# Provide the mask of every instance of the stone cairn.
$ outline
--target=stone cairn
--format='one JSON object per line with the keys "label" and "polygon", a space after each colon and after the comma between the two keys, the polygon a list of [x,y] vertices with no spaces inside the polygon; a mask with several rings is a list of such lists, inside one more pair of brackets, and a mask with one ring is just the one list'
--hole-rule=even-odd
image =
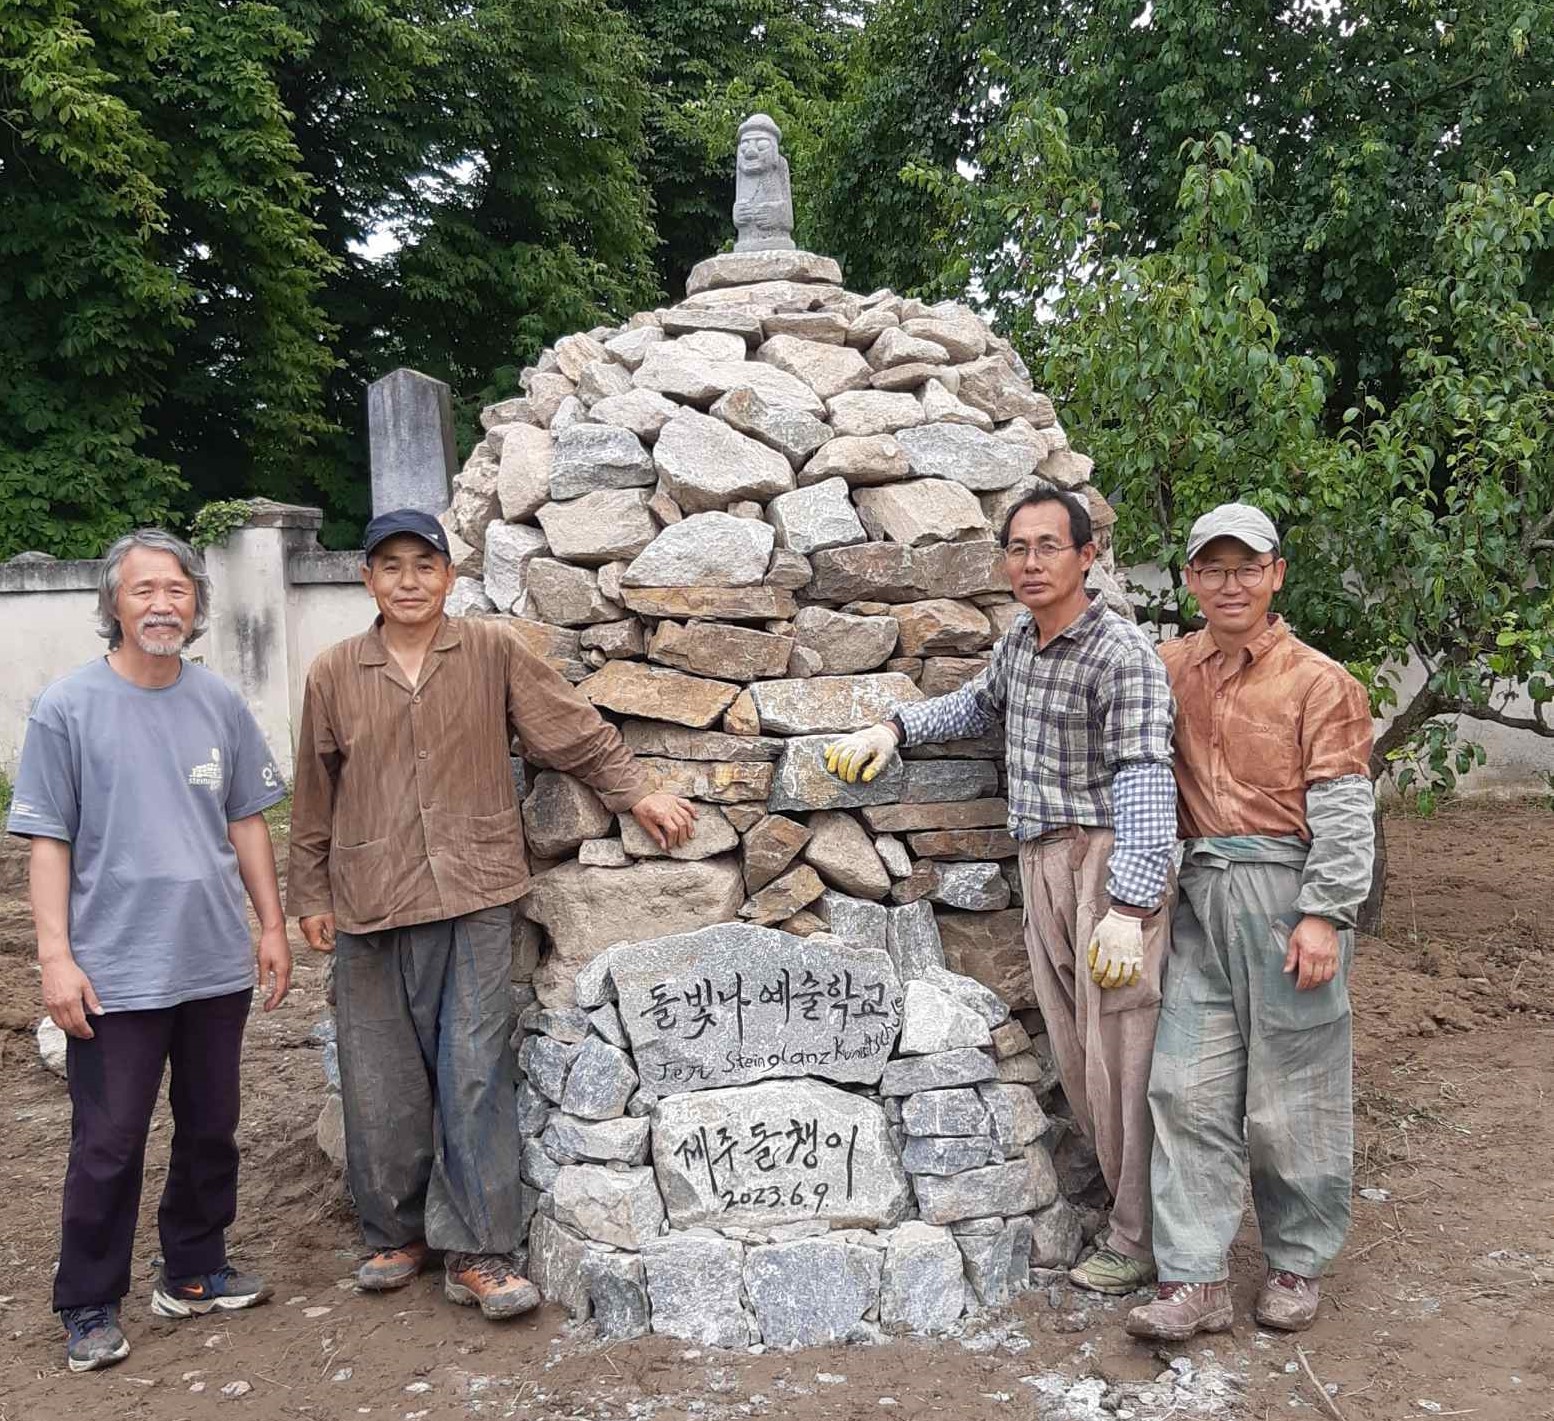
{"label": "stone cairn", "polygon": [[847,785],[824,770],[824,745],[911,702],[964,684],[1018,617],[995,541],[1007,508],[1045,483],[1088,497],[1103,552],[1093,577],[1111,601],[1111,511],[1016,352],[964,305],[847,292],[834,260],[782,246],[782,196],[755,198],[765,162],[777,173],[776,126],[756,115],[738,218],[761,242],[696,266],[681,304],[558,340],[520,380],[524,394],[484,410],[485,437],[461,471],[446,515],[459,575],[450,610],[499,618],[616,724],[655,785],[698,801],[694,837],[669,853],[568,774],[516,764],[535,885],[520,905],[513,975],[531,1274],[544,1293],[612,1338],[658,1331],[706,1345],[784,1345],[946,1329],[1075,1258],[1095,1215],[1071,1202],[1093,1189],[1099,1171],[1061,1102],[1022,947],[1016,848],[1006,831],[1001,736],[910,750],[870,784]]}

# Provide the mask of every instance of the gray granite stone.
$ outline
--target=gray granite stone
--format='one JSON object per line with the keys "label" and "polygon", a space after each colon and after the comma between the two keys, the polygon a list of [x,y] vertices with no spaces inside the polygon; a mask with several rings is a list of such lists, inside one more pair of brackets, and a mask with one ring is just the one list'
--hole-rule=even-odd
{"label": "gray granite stone", "polygon": [[894,757],[873,781],[848,783],[825,768],[825,750],[837,737],[832,734],[794,739],[785,741],[767,804],[772,811],[852,808],[893,802],[898,799],[904,778],[902,762]]}
{"label": "gray granite stone", "polygon": [[998,865],[990,862],[945,862],[938,866],[937,882],[928,895],[932,901],[949,907],[973,911],[998,911],[1008,907],[1010,898],[1009,886]]}
{"label": "gray granite stone", "polygon": [[695,514],[664,529],[632,563],[621,577],[622,587],[700,586],[725,587],[748,586],[762,582],[774,545],[775,532],[768,524],[715,511]]}
{"label": "gray granite stone", "polygon": [[645,1166],[618,1171],[597,1163],[562,1167],[553,1185],[552,1202],[557,1221],[589,1238],[624,1248],[639,1248],[659,1236],[665,1215],[652,1168]]}
{"label": "gray granite stone", "polygon": [[937,759],[907,762],[900,800],[905,804],[938,803],[969,801],[998,796],[997,766],[989,761],[969,759]]}
{"label": "gray granite stone", "polygon": [[902,1218],[910,1201],[906,1177],[879,1104],[814,1080],[763,1083],[660,1099],[653,1116],[653,1162],[672,1224],[763,1227],[820,1218],[837,1228],[889,1226]]}
{"label": "gray granite stone", "polygon": [[994,1062],[988,1054],[971,1047],[934,1055],[895,1059],[887,1065],[880,1080],[880,1093],[887,1096],[909,1096],[920,1092],[977,1084],[997,1077]]}
{"label": "gray granite stone", "polygon": [[919,901],[887,909],[887,950],[903,982],[925,978],[931,969],[944,967],[944,953],[933,908],[927,901]]}
{"label": "gray granite stone", "polygon": [[521,615],[528,570],[532,562],[547,551],[546,536],[535,528],[494,521],[486,527],[483,572],[486,594],[500,612],[518,610]]}
{"label": "gray granite stone", "polygon": [[700,1345],[730,1348],[749,1346],[755,1333],[754,1321],[744,1309],[743,1263],[745,1250],[741,1244],[715,1236],[673,1233],[649,1243],[642,1250],[654,1331]]}
{"label": "gray granite stone", "polygon": [[546,1193],[550,1193],[562,1164],[577,1163],[576,1157],[568,1156],[558,1160],[546,1147],[539,1137],[530,1136],[524,1138],[520,1158],[520,1177],[523,1182],[536,1189]]}
{"label": "gray granite stone", "polygon": [[580,1044],[589,1036],[587,1016],[577,1008],[541,1008],[535,1013],[533,1029],[544,1035],[567,1044]]}
{"label": "gray granite stone", "polygon": [[[543,1129],[553,1106],[526,1078],[517,1083],[516,1092],[519,1129],[524,1136],[536,1134]],[[564,1094],[564,1078],[561,1088]]]}
{"label": "gray granite stone", "polygon": [[1040,1146],[1032,1146],[1021,1158],[949,1176],[915,1175],[914,1188],[923,1220],[944,1225],[992,1214],[1007,1216],[1032,1212],[1050,1205],[1058,1194],[1058,1185],[1050,1159]]}
{"label": "gray granite stone", "polygon": [[750,386],[737,386],[724,395],[712,406],[711,413],[739,432],[754,438],[783,455],[795,469],[799,468],[820,448],[832,439],[831,429],[823,421],[804,411],[770,403]]}
{"label": "gray granite stone", "polygon": [[817,901],[817,914],[833,936],[852,946],[882,952],[886,951],[887,937],[887,910],[880,904],[828,889]]}
{"label": "gray granite stone", "polygon": [[[646,1118],[621,1117],[600,1121],[592,1121],[561,1113],[551,1116],[542,1141],[545,1151],[558,1162],[573,1163],[584,1161],[604,1163],[617,1161],[630,1165],[642,1165],[647,1157],[649,1141],[649,1124]],[[553,1188],[553,1181],[546,1187]]]}
{"label": "gray granite stone", "polygon": [[883,1255],[877,1250],[822,1238],[812,1238],[749,1249],[745,1257],[744,1283],[766,1347],[809,1346],[840,1342],[879,1302]]}
{"label": "gray granite stone", "polygon": [[1009,1020],[1009,1008],[995,992],[974,978],[950,971],[940,966],[926,971],[924,977],[931,984],[951,994],[976,1011],[991,1028],[996,1028]]}
{"label": "gray granite stone", "polygon": [[[560,501],[607,489],[652,486],[657,480],[652,458],[636,435],[627,429],[607,424],[577,423],[568,428],[556,438],[549,480],[550,499]],[[626,392],[622,390],[608,392],[619,396]],[[628,386],[630,378],[622,371]]]}
{"label": "gray granite stone", "polygon": [[912,1175],[950,1175],[1003,1161],[1002,1152],[990,1136],[912,1136],[907,1139],[901,1155],[903,1167]]}
{"label": "gray granite stone", "polygon": [[914,1136],[972,1136],[988,1134],[990,1126],[988,1110],[974,1088],[959,1087],[921,1092],[906,1098],[902,1103],[902,1123],[907,1133]]}
{"label": "gray granite stone", "polygon": [[592,1121],[611,1120],[623,1114],[627,1102],[637,1088],[638,1078],[627,1053],[596,1037],[590,1037],[581,1044],[567,1079],[565,1093],[560,1103],[564,1112]]}
{"label": "gray granite stone", "polygon": [[1081,1217],[1069,1201],[1060,1197],[1032,1217],[1032,1233],[1029,1255],[1030,1266],[1044,1268],[1068,1268],[1076,1260],[1084,1241]]}
{"label": "gray granite stone", "polygon": [[898,1033],[901,986],[888,956],[821,937],[807,939],[749,924],[723,923],[702,930],[615,949],[610,954],[610,971],[644,1088],[660,1095],[801,1074],[870,1085],[878,1080]]}
{"label": "gray granite stone", "polygon": [[900,1225],[891,1235],[885,1254],[881,1288],[880,1323],[887,1329],[929,1334],[946,1332],[962,1314],[964,1298],[964,1277],[961,1253],[950,1230],[915,1221]]}
{"label": "gray granite stone", "polygon": [[992,1046],[988,1025],[977,1012],[949,993],[925,980],[913,980],[906,984],[902,1028],[897,1050],[903,1055],[921,1056],[971,1047]]}
{"label": "gray granite stone", "polygon": [[989,1113],[992,1122],[991,1133],[999,1145],[1005,1158],[1015,1158],[1044,1134],[1050,1122],[1030,1086],[997,1082],[977,1086],[978,1095]]}
{"label": "gray granite stone", "polygon": [[583,1238],[543,1212],[534,1216],[529,1236],[529,1275],[544,1297],[565,1307],[573,1319],[584,1320],[589,1316],[590,1301],[582,1270],[588,1250]]}
{"label": "gray granite stone", "polygon": [[527,1080],[539,1093],[552,1102],[559,1104],[565,1092],[568,1076],[581,1047],[558,1042],[542,1036],[529,1036],[523,1042],[519,1051],[518,1062]]}
{"label": "gray granite stone", "polygon": [[1018,1228],[994,1219],[998,1226],[994,1231],[971,1233],[957,1227],[953,1232],[962,1255],[965,1275],[972,1287],[979,1303],[986,1307],[999,1307],[1008,1303],[1015,1292],[1016,1248],[1028,1235],[1028,1227]]}
{"label": "gray granite stone", "polygon": [[783,548],[807,555],[821,550],[865,542],[868,536],[851,503],[846,482],[834,477],[772,498],[767,515]]}
{"label": "gray granite stone", "polygon": [[629,1050],[629,1041],[625,1033],[615,1006],[609,1002],[589,1011],[586,1015],[593,1030],[610,1044],[624,1050]]}
{"label": "gray granite stone", "polygon": [[650,1312],[644,1265],[638,1254],[620,1252],[606,1252],[590,1248],[585,1252],[580,1269],[582,1282],[590,1303],[599,1337],[603,1341],[626,1340],[646,1335],[650,1330]]}
{"label": "gray granite stone", "polygon": [[759,716],[763,732],[796,736],[849,732],[876,724],[902,705],[922,699],[920,690],[905,676],[894,672],[847,676],[822,676],[798,680],[774,680],[754,684],[748,688]]}
{"label": "gray granite stone", "polygon": [[720,420],[685,410],[662,429],[654,449],[654,459],[665,489],[686,514],[723,508],[731,502],[751,498],[763,502],[795,487],[794,472],[784,455],[730,428]]}
{"label": "gray granite stone", "polygon": [[975,492],[988,492],[1008,487],[1033,473],[1039,458],[1029,446],[1006,440],[963,423],[936,422],[902,430],[897,437],[908,457],[913,473],[919,477],[954,480]]}

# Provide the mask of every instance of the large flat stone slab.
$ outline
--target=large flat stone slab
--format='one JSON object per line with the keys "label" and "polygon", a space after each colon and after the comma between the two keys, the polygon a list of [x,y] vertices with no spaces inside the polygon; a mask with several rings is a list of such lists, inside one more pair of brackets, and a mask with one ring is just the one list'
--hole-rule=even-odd
{"label": "large flat stone slab", "polygon": [[653,1116],[653,1165],[672,1226],[703,1224],[763,1228],[818,1218],[834,1227],[889,1227],[905,1216],[910,1200],[909,1186],[883,1110],[877,1103],[813,1080],[794,1083],[766,1083],[671,1097],[659,1102]]}
{"label": "large flat stone slab", "polygon": [[900,705],[922,699],[921,692],[909,678],[896,672],[848,676],[824,676],[757,683],[749,688],[764,733],[802,736],[832,732],[842,733],[871,726],[885,719]]}
{"label": "large flat stone slab", "polygon": [[749,1249],[745,1263],[745,1287],[767,1347],[809,1346],[843,1341],[868,1311],[878,1305],[883,1256],[881,1250],[820,1237]]}
{"label": "large flat stone slab", "polygon": [[825,764],[825,748],[837,738],[833,734],[786,740],[778,764],[767,807],[773,811],[796,810],[842,809],[893,803],[900,798],[905,775],[902,762],[896,757],[870,782],[859,780],[850,784],[828,770]]}
{"label": "large flat stone slab", "polygon": [[686,295],[693,296],[709,290],[777,281],[801,283],[821,283],[840,286],[842,279],[840,266],[834,259],[799,250],[760,252],[731,252],[707,258],[693,267],[686,283]]}
{"label": "large flat stone slab", "polygon": [[673,1233],[647,1244],[642,1251],[654,1331],[705,1346],[744,1347],[752,1341],[753,1319],[743,1310],[743,1245],[715,1236]]}
{"label": "large flat stone slab", "polygon": [[828,936],[804,938],[751,924],[728,923],[637,944],[612,954],[609,968],[644,1092],[661,1095],[802,1075],[863,1084],[878,1083],[898,1034],[904,995],[888,954],[849,947]]}

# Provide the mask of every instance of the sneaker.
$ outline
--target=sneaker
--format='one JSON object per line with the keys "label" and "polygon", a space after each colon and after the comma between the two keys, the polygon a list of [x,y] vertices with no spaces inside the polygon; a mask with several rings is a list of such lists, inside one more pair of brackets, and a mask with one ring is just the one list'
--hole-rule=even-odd
{"label": "sneaker", "polygon": [[1069,1281],[1074,1285],[1087,1290],[1110,1295],[1125,1295],[1153,1283],[1157,1277],[1153,1262],[1138,1260],[1122,1254],[1102,1244],[1089,1257],[1068,1271]]}
{"label": "sneaker", "polygon": [[478,1305],[487,1319],[504,1319],[529,1311],[538,1306],[541,1300],[537,1287],[516,1270],[510,1257],[504,1254],[448,1253],[445,1260],[445,1294],[449,1300],[462,1305]]}
{"label": "sneaker", "polygon": [[1232,1328],[1234,1316],[1227,1280],[1208,1283],[1160,1282],[1155,1301],[1132,1309],[1125,1322],[1126,1331],[1132,1336],[1180,1343],[1200,1332],[1222,1332]]}
{"label": "sneaker", "polygon": [[179,1280],[169,1279],[164,1268],[152,1296],[152,1312],[161,1317],[174,1319],[207,1314],[215,1310],[237,1310],[254,1306],[268,1299],[273,1291],[259,1277],[238,1272],[228,1264],[212,1273]]}
{"label": "sneaker", "polygon": [[75,1374],[113,1365],[129,1355],[130,1347],[118,1324],[119,1307],[116,1303],[72,1307],[61,1310],[60,1317],[67,1330],[67,1361],[69,1370]]}
{"label": "sneaker", "polygon": [[1320,1301],[1320,1280],[1305,1277],[1285,1270],[1271,1270],[1256,1305],[1255,1316],[1259,1325],[1283,1331],[1301,1331],[1310,1327],[1315,1319]]}
{"label": "sneaker", "polygon": [[378,1250],[360,1265],[355,1275],[355,1283],[359,1289],[372,1292],[398,1289],[408,1284],[424,1270],[430,1260],[431,1251],[425,1241],[417,1240],[398,1248]]}

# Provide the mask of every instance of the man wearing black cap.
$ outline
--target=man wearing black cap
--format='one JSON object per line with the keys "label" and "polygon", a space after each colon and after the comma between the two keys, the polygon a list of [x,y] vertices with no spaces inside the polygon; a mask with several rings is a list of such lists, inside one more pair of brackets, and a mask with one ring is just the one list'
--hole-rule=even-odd
{"label": "man wearing black cap", "polygon": [[455,1302],[478,1305],[488,1318],[512,1317],[540,1300],[511,1256],[522,1246],[519,1165],[521,1153],[509,1036],[512,905],[530,886],[508,752],[515,733],[527,758],[581,778],[614,811],[628,811],[667,849],[690,837],[696,811],[677,796],[652,792],[616,730],[552,668],[532,653],[497,619],[448,619],[443,608],[455,577],[445,530],[430,514],[398,509],[369,523],[363,579],[380,612],[371,629],[323,652],[308,673],[297,756],[287,905],[312,948],[333,953],[348,1177],[372,1256],[357,1271],[358,1286],[381,1291],[408,1284],[438,1251],[445,1255],[445,1292]]}

